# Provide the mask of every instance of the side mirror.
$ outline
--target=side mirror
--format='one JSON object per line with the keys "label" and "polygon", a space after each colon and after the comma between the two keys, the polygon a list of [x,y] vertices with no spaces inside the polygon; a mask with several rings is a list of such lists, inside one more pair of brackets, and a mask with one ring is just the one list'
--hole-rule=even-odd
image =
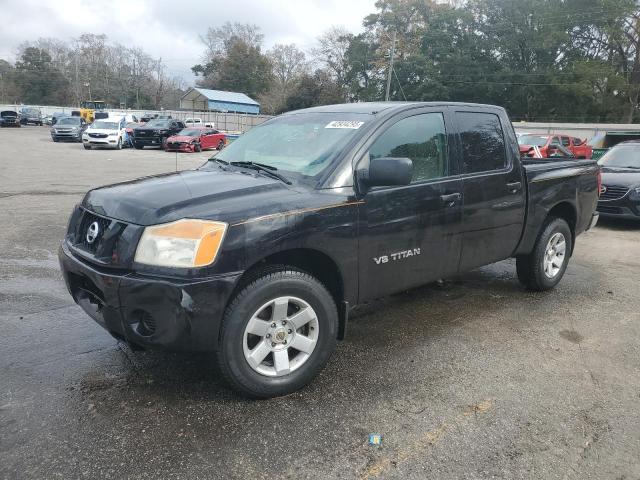
{"label": "side mirror", "polygon": [[378,186],[398,186],[407,185],[411,182],[413,171],[412,159],[407,158],[383,157],[370,160],[369,169],[360,171],[360,179],[367,187]]}

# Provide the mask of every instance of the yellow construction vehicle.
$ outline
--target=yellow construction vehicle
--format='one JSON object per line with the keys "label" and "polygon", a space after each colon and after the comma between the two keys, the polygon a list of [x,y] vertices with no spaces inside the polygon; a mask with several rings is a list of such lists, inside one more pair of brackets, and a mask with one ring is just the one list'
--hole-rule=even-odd
{"label": "yellow construction vehicle", "polygon": [[73,111],[72,115],[81,117],[88,123],[92,123],[95,118],[95,111],[102,111],[108,108],[108,106],[105,102],[100,100],[94,101],[85,101],[81,102],[80,109],[77,111]]}

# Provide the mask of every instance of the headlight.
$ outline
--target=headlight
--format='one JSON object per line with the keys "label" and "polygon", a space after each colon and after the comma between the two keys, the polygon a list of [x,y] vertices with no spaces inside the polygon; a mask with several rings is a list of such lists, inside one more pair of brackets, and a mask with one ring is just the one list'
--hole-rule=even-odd
{"label": "headlight", "polygon": [[634,200],[640,200],[640,187],[634,187],[636,188],[632,188],[630,193],[629,197]]}
{"label": "headlight", "polygon": [[135,261],[142,264],[166,267],[190,268],[207,266],[215,261],[226,231],[227,224],[220,222],[185,219],[174,222],[155,226],[146,227],[136,250]]}

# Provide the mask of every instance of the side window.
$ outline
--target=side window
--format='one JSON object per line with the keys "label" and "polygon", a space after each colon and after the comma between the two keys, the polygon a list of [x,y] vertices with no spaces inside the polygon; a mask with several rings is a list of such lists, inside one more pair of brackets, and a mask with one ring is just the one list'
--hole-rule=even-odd
{"label": "side window", "polygon": [[563,136],[562,138],[561,136],[562,145],[566,147],[571,145],[570,139],[569,137]]}
{"label": "side window", "polygon": [[560,145],[560,142],[559,137],[557,137],[553,136],[551,141],[550,144],[551,145]]}
{"label": "side window", "polygon": [[426,113],[404,118],[387,129],[371,146],[369,150],[370,159],[386,157],[403,157],[410,158],[413,163],[413,173],[412,182],[427,180],[446,176],[448,172],[447,151],[447,141],[443,113]]}
{"label": "side window", "polygon": [[573,142],[574,146],[579,146],[583,144],[583,140],[579,138],[575,137],[573,137]]}
{"label": "side window", "polygon": [[456,117],[460,131],[463,159],[463,173],[476,173],[504,169],[507,165],[507,161],[503,131],[498,115],[490,113],[464,112],[457,112]]}

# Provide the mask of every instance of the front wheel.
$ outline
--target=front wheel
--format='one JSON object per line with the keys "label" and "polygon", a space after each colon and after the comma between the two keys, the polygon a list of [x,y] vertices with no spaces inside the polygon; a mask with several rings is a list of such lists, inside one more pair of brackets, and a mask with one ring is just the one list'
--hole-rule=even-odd
{"label": "front wheel", "polygon": [[326,364],[335,347],[338,318],[335,302],[325,287],[314,277],[304,272],[284,267],[280,270],[266,272],[247,285],[234,297],[225,313],[217,356],[221,371],[232,387],[242,394],[256,398],[267,398],[289,394],[308,384]]}
{"label": "front wheel", "polygon": [[92,145],[84,144],[83,145],[85,150],[91,150],[92,147],[90,146]]}
{"label": "front wheel", "polygon": [[117,150],[121,150],[122,148],[122,138],[119,138],[118,141],[116,148]]}
{"label": "front wheel", "polygon": [[521,283],[531,290],[543,291],[554,288],[560,281],[565,273],[572,250],[572,233],[566,221],[560,218],[551,218],[544,224],[543,229],[536,242],[532,251],[529,255],[517,256],[516,261],[517,274]]}
{"label": "front wheel", "polygon": [[141,150],[142,148],[143,150],[143,145],[140,145],[136,143],[134,145],[135,149]]}
{"label": "front wheel", "polygon": [[222,150],[225,146],[225,144],[223,140],[220,140],[217,146],[217,150]]}

